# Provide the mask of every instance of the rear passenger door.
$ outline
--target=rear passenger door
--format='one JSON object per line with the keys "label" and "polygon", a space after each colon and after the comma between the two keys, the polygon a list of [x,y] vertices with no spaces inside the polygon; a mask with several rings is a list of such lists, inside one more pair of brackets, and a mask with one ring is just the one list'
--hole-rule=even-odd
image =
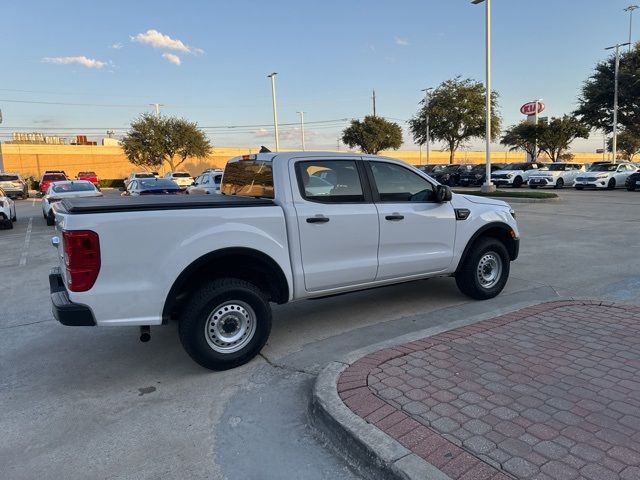
{"label": "rear passenger door", "polygon": [[374,281],[376,277],[379,227],[376,207],[371,200],[370,192],[367,188],[361,160],[347,159],[301,159],[294,164],[293,194],[298,223],[300,246],[306,291],[317,291],[361,284]]}
{"label": "rear passenger door", "polygon": [[370,161],[366,163],[369,170],[374,199],[378,212],[378,219],[380,227],[380,240],[378,254],[378,269],[377,280],[382,280],[442,271],[448,268],[452,262],[456,223],[454,210],[450,202],[440,203],[435,202],[435,188],[433,184],[407,167],[395,163],[380,161]]}

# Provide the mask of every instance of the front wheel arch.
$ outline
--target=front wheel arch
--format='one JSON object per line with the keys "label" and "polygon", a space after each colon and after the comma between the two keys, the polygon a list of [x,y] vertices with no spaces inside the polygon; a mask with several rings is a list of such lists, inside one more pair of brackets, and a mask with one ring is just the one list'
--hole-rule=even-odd
{"label": "front wheel arch", "polygon": [[498,239],[503,243],[508,252],[510,261],[516,260],[519,253],[519,243],[515,236],[515,232],[512,227],[505,223],[499,222],[492,222],[478,229],[470,238],[461,256],[455,274],[459,273],[464,263],[472,250],[475,243],[479,240],[486,237]]}

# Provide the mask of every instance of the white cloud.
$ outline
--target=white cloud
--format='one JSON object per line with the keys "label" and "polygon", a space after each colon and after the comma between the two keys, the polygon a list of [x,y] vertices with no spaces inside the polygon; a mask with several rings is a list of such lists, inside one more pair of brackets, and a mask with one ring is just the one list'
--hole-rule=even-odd
{"label": "white cloud", "polygon": [[152,46],[154,48],[178,51],[186,53],[199,54],[205,53],[202,49],[190,47],[180,40],[171,38],[169,35],[166,35],[154,29],[150,29],[143,33],[139,33],[130,37],[131,41]]}
{"label": "white cloud", "polygon": [[164,53],[163,52],[162,57],[171,63],[176,64],[174,65],[180,66],[181,64],[181,58],[176,55],[169,53]]}
{"label": "white cloud", "polygon": [[117,42],[119,43],[115,43],[110,46],[111,49],[115,49],[118,50],[123,48],[123,47],[122,43],[121,43]]}
{"label": "white cloud", "polygon": [[395,44],[401,46],[408,46],[410,43],[408,38],[406,37],[395,37]]}
{"label": "white cloud", "polygon": [[91,59],[85,56],[72,56],[68,57],[46,57],[41,60],[45,63],[50,63],[62,65],[67,65],[74,64],[81,65],[87,68],[101,69],[107,65],[107,62]]}

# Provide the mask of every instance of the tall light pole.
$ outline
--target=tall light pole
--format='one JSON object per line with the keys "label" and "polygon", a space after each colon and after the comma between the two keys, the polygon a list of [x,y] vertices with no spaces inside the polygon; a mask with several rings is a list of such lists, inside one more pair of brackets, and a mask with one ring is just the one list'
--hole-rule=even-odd
{"label": "tall light pole", "polygon": [[473,0],[471,3],[476,5],[485,2],[485,44],[486,54],[486,79],[485,83],[486,95],[486,122],[486,150],[485,154],[486,158],[486,179],[480,190],[484,192],[492,192],[496,189],[491,180],[491,153],[490,149],[491,135],[491,45],[491,0]]}
{"label": "tall light pole", "polygon": [[619,47],[628,45],[628,42],[623,44],[617,44],[613,46],[605,48],[605,50],[615,49],[615,62],[614,85],[614,96],[613,119],[612,153],[613,163],[616,163],[617,145],[617,130],[618,122],[617,118],[618,108],[618,88],[619,66]]}
{"label": "tall light pole", "polygon": [[272,93],[273,116],[274,120],[275,144],[275,148],[276,152],[279,152],[279,132],[278,125],[277,108],[276,95],[275,78],[278,72],[274,72],[267,76],[267,77],[271,79]]}
{"label": "tall light pole", "polygon": [[421,90],[425,93],[425,104],[426,126],[426,162],[428,166],[430,157],[430,125],[429,106],[429,102],[430,96],[429,98],[430,91],[432,91],[434,87],[429,87]]}
{"label": "tall light pole", "polygon": [[[539,103],[543,100],[541,99],[538,99],[534,100],[535,105],[534,124],[537,128],[539,116]],[[537,129],[536,132],[534,144],[534,148],[532,162],[537,161],[538,153],[538,148]]]}
{"label": "tall light pole", "polygon": [[631,51],[632,39],[632,25],[633,11],[639,8],[640,8],[638,5],[631,5],[626,8],[623,10],[629,12],[630,16],[629,21],[629,36],[628,40],[629,48],[629,52]]}
{"label": "tall light pole", "polygon": [[296,112],[300,115],[300,117],[301,139],[302,151],[305,151],[305,140],[304,119],[304,111],[300,111]]}
{"label": "tall light pole", "polygon": [[157,117],[160,117],[160,108],[164,106],[164,104],[156,103],[151,103],[153,104],[148,104],[155,108],[155,113]]}

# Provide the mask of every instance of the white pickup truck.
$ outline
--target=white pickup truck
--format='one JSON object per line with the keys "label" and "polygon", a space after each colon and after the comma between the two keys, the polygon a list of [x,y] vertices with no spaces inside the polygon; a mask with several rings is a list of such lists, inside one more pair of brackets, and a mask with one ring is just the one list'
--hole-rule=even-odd
{"label": "white pickup truck", "polygon": [[278,304],[437,276],[454,276],[460,291],[478,300],[498,296],[507,282],[511,262],[518,257],[519,236],[513,210],[503,201],[454,193],[417,169],[395,159],[368,155],[300,152],[247,155],[229,160],[223,175],[222,195],[84,199],[66,199],[54,205],[58,236],[51,241],[57,247],[60,266],[52,269],[49,278],[54,317],[62,324],[77,326],[140,326],[142,341],[150,339],[150,326],[179,321],[179,337],[187,353],[199,364],[214,371],[242,365],[258,354],[266,342],[271,328],[271,302]]}

